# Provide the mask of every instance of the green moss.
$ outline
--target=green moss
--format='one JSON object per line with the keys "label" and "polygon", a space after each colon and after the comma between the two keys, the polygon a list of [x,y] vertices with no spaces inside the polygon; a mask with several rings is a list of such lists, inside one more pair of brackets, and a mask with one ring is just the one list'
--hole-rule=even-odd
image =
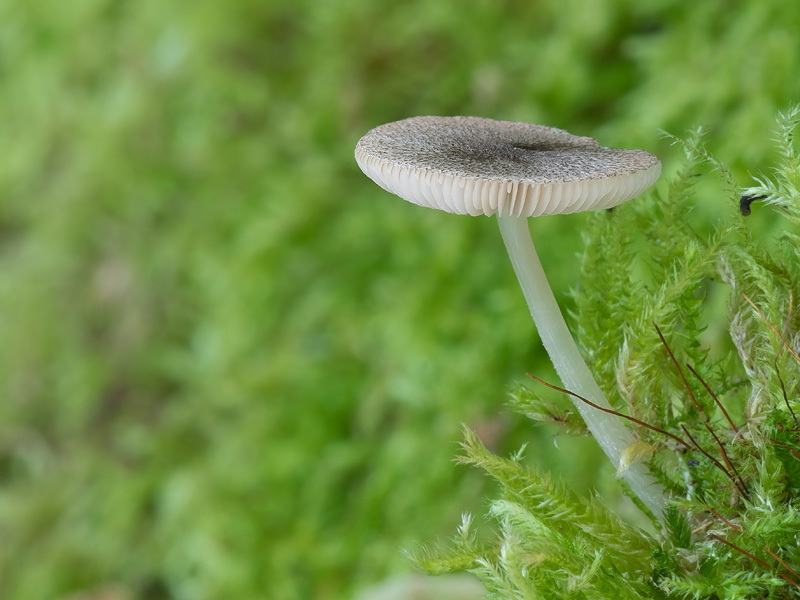
{"label": "green moss", "polygon": [[[522,417],[504,412],[505,391],[530,371],[552,380],[493,221],[420,212],[385,195],[359,174],[351,153],[358,137],[377,124],[418,114],[466,114],[540,122],[597,137],[605,145],[648,148],[663,157],[667,182],[687,168],[686,193],[664,187],[625,213],[535,220],[537,246],[560,301],[576,315],[593,313],[608,331],[602,338],[577,330],[585,349],[597,353],[602,384],[624,409],[610,363],[622,322],[645,336],[629,363],[651,370],[637,391],[671,394],[682,411],[679,381],[656,376],[667,365],[645,318],[629,322],[620,309],[639,311],[641,293],[661,294],[646,319],[687,324],[668,337],[676,352],[694,362],[710,352],[699,373],[733,405],[759,411],[782,401],[773,368],[756,358],[777,350],[774,338],[736,293],[730,296],[736,325],[753,378],[737,375],[739,351],[704,306],[725,313],[722,283],[689,284],[713,267],[705,240],[719,213],[735,216],[734,199],[711,177],[697,177],[658,129],[679,133],[704,122],[707,145],[724,158],[736,185],[751,185],[748,173],[766,173],[778,190],[796,189],[768,171],[782,151],[768,141],[773,114],[800,98],[800,58],[794,50],[800,7],[779,0],[715,3],[596,1],[501,2],[233,1],[229,3],[73,0],[67,3],[0,2],[0,142],[0,540],[0,596],[5,599],[62,598],[104,589],[135,598],[350,598],[362,587],[409,568],[397,548],[451,531],[463,510],[479,512],[490,483],[450,461],[464,421],[501,455],[528,441],[536,472],[558,472],[577,494],[596,487],[611,507],[633,518],[601,456],[581,449],[582,462],[568,455],[590,439],[559,440],[560,450]],[[795,241],[771,241],[780,212],[756,203],[748,221],[729,234],[743,243],[726,245],[727,271],[776,324],[785,323]],[[622,294],[626,275],[617,272],[615,313],[581,300],[592,262],[630,261],[634,274],[650,274],[641,231],[665,235],[659,219],[680,223],[681,212],[658,199],[683,195],[695,237],[682,230],[683,247],[659,246],[664,268]],[[630,235],[603,249],[583,263],[555,244],[623,227]],[[611,559],[586,547],[569,572],[596,583]],[[517,501],[494,510],[534,526]],[[793,402],[792,362],[786,351],[778,363]],[[678,419],[653,403],[641,407],[642,414]],[[508,558],[525,561],[523,539]],[[697,347],[688,334],[707,325]],[[777,454],[770,464],[788,473]]]}
{"label": "green moss", "polygon": [[[729,213],[706,238],[696,233],[684,216],[694,195],[687,193],[690,177],[707,163],[727,179],[727,167],[706,152],[698,137],[678,142],[688,151],[687,163],[664,192],[596,216],[586,240],[582,286],[576,296],[575,318],[586,353],[607,390],[618,391],[630,412],[652,427],[637,426],[638,437],[657,452],[648,465],[672,498],[653,537],[610,514],[587,509],[592,501],[525,469],[518,456],[504,460],[484,449],[471,431],[466,436],[467,461],[481,467],[502,484],[505,496],[491,505],[490,512],[501,530],[494,549],[474,549],[463,554],[461,566],[478,575],[497,598],[650,597],[708,598],[798,597],[797,557],[798,425],[794,407],[799,358],[793,355],[797,340],[793,301],[797,253],[785,253],[786,265],[760,249],[744,227],[743,216]],[[793,175],[800,165],[793,143],[800,107],[779,116],[778,138],[782,159],[752,192],[785,209],[792,228],[799,195]],[[705,294],[695,294],[716,271],[729,288],[729,332],[737,354],[714,366],[701,342],[708,321],[722,318],[708,309]],[[630,213],[639,217],[640,227],[616,235],[613,226],[631,222]],[[517,410],[544,404],[541,398],[521,403],[518,391],[512,404]],[[634,258],[644,253],[645,274],[631,268]],[[728,200],[735,203],[739,194],[729,185]],[[641,238],[639,254],[630,249]],[[616,342],[617,356],[608,346]]]}

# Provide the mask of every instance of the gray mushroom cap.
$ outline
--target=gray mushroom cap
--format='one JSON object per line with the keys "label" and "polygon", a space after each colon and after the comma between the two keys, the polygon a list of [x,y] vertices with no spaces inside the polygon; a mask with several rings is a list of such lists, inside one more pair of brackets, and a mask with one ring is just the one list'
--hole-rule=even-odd
{"label": "gray mushroom cap", "polygon": [[637,196],[655,182],[660,174],[661,164],[655,156],[643,150],[625,150],[602,147],[592,138],[573,135],[563,130],[534,124],[469,117],[446,117],[424,116],[411,118],[383,125],[368,132],[357,144],[354,156],[363,172],[386,190],[416,204],[458,214],[489,215],[505,211],[514,216],[533,216],[568,213],[609,208]]}

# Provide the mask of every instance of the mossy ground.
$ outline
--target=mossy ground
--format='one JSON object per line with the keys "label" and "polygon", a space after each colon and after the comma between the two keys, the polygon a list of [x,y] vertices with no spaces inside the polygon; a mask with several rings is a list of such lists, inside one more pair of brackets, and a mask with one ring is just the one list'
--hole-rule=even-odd
{"label": "mossy ground", "polygon": [[[529,441],[531,463],[564,477],[579,493],[595,487],[618,509],[612,470],[587,440],[560,440],[503,409],[508,391],[529,370],[552,380],[493,222],[419,210],[386,195],[358,172],[351,154],[357,138],[376,124],[419,114],[465,114],[540,122],[598,138],[605,145],[647,148],[663,158],[666,176],[675,175],[683,156],[658,130],[681,134],[701,123],[708,128],[706,142],[741,186],[777,159],[770,138],[776,112],[800,100],[800,5],[777,0],[690,3],[674,1],[410,2],[239,0],[227,3],[85,0],[57,3],[0,1],[0,137],[4,151],[0,166],[0,592],[3,599],[60,598],[106,588],[124,599],[347,598],[363,586],[409,568],[398,548],[451,531],[463,509],[483,514],[492,485],[469,469],[451,464],[464,421],[502,454]],[[579,284],[581,232],[589,220],[579,215],[533,222],[538,248],[560,300],[574,310],[567,291]],[[700,192],[719,188],[712,178],[693,195],[690,218],[700,232],[713,230],[720,208]],[[778,222],[773,211],[756,204],[746,227],[767,245]],[[705,345],[724,337],[711,327]]]}

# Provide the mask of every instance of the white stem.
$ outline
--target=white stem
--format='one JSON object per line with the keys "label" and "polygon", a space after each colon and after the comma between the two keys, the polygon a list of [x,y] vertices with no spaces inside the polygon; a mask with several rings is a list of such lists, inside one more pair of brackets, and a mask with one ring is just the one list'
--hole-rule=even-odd
{"label": "white stem", "polygon": [[[510,258],[541,339],[565,388],[604,408],[611,408],[584,361],[567,327],[543,270],[531,238],[526,217],[515,217],[498,213],[499,226]],[[572,399],[592,434],[613,464],[617,468],[623,450],[635,442],[631,430],[623,424],[620,418],[591,407],[576,398]],[[624,473],[624,477],[634,492],[655,515],[660,518],[665,506],[665,496],[661,487],[649,473],[646,465],[639,463],[633,465]]]}

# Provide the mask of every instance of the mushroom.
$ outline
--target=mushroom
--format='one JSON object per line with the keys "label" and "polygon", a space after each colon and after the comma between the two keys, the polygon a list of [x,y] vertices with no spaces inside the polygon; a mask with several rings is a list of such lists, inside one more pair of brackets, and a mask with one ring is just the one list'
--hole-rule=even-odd
{"label": "mushroom", "polygon": [[[594,138],[573,135],[563,130],[534,124],[469,117],[422,116],[382,125],[369,132],[358,141],[354,156],[363,172],[386,190],[410,202],[456,214],[497,216],[502,237],[532,316],[543,343],[565,388],[607,410],[611,407],[582,358],[564,320],[541,265],[528,229],[527,217],[611,208],[634,197],[652,185],[660,174],[660,161],[644,150],[621,150],[602,147]],[[625,450],[636,443],[634,436],[618,417],[594,408],[573,397],[576,407],[599,444],[617,469]],[[640,499],[658,517],[664,509],[664,492],[642,463],[629,466],[623,476]]]}

